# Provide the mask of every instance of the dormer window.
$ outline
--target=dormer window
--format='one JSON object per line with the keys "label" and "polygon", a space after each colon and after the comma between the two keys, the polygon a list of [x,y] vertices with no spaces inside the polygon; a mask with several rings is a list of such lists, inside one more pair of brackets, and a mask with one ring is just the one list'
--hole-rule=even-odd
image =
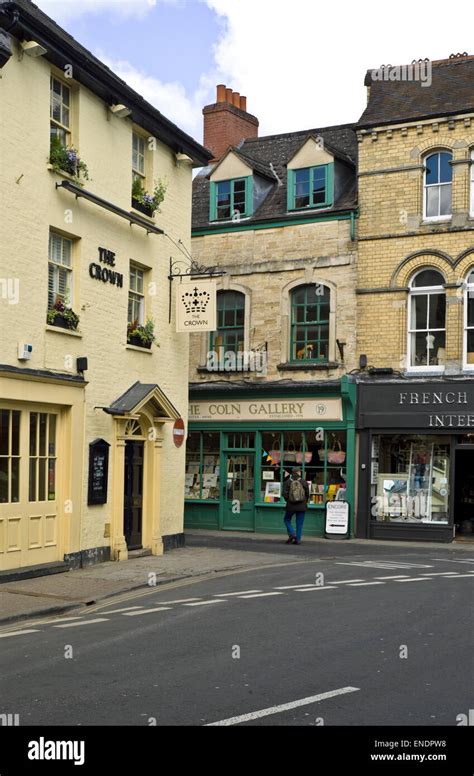
{"label": "dormer window", "polygon": [[327,164],[299,169],[288,169],[288,210],[327,207],[333,204],[333,164]]}
{"label": "dormer window", "polygon": [[232,220],[237,221],[241,218],[251,215],[252,209],[252,176],[248,176],[240,178],[215,182],[211,182],[211,195],[210,220]]}

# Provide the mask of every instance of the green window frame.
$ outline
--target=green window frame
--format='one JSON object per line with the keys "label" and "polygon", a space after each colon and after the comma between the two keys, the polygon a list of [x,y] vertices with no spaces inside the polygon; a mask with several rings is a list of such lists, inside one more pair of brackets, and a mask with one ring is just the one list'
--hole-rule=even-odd
{"label": "green window frame", "polygon": [[330,307],[330,289],[326,286],[318,284],[299,285],[291,291],[290,361],[297,363],[327,363],[329,359]]}
{"label": "green window frame", "polygon": [[334,163],[324,165],[320,165],[312,167],[288,170],[288,188],[287,192],[288,196],[287,203],[288,210],[302,210],[310,208],[319,208],[328,207],[333,204],[334,190]]}
{"label": "green window frame", "polygon": [[218,355],[221,347],[224,349],[224,353],[229,352],[237,353],[244,350],[245,326],[245,295],[241,292],[229,290],[217,291],[217,330],[210,335],[210,351],[216,351]]}
{"label": "green window frame", "polygon": [[[220,431],[189,431],[188,442],[186,449],[185,480],[185,500],[219,502],[220,496],[220,468],[221,438]],[[189,440],[193,436],[196,443],[193,450],[189,449]]]}
{"label": "green window frame", "polygon": [[220,220],[224,221],[233,220],[238,220],[241,218],[250,216],[253,211],[253,176],[245,177],[215,182],[211,180],[210,189],[210,221]]}

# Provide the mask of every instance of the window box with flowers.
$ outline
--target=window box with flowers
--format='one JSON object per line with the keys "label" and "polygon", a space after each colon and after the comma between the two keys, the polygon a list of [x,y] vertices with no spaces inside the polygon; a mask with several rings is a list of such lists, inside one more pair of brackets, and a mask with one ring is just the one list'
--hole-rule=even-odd
{"label": "window box with flowers", "polygon": [[49,309],[47,313],[47,324],[61,328],[77,331],[80,318],[71,308],[67,306],[63,300],[58,296],[52,308]]}
{"label": "window box with flowers", "polygon": [[81,177],[89,181],[89,173],[86,163],[78,156],[78,152],[75,148],[62,145],[58,137],[51,135],[51,140],[49,162],[53,171],[60,173],[66,173],[72,176],[72,177],[77,184],[81,184]]}
{"label": "window box with flowers", "polygon": [[152,195],[144,190],[140,179],[136,178],[133,182],[132,187],[132,207],[150,217],[153,217],[156,211],[160,213],[160,204],[163,202],[167,187],[166,183],[160,180],[155,186]]}
{"label": "window box with flowers", "polygon": [[127,327],[127,343],[134,346],[143,348],[150,349],[154,341],[158,348],[160,346],[156,342],[156,337],[154,333],[154,320],[149,317],[144,325],[140,324],[135,320],[129,323]]}

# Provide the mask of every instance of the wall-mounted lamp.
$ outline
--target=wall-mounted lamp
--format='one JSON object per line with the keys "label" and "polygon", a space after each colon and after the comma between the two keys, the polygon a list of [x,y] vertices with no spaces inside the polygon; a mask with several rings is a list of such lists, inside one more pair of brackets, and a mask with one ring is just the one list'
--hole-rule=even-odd
{"label": "wall-mounted lamp", "polygon": [[367,355],[363,354],[362,353],[359,357],[359,368],[362,370],[366,369],[368,361],[367,360]]}
{"label": "wall-mounted lamp", "polygon": [[88,367],[88,361],[87,357],[78,357],[76,360],[76,366],[77,372],[82,374],[83,372],[87,371]]}
{"label": "wall-mounted lamp", "polygon": [[23,53],[33,58],[39,57],[44,55],[47,53],[47,49],[37,42],[38,41],[31,40],[27,41],[21,41],[21,48]]}
{"label": "wall-mounted lamp", "polygon": [[132,110],[126,106],[122,104],[115,104],[110,106],[110,110],[113,114],[119,118],[125,118],[131,115]]}

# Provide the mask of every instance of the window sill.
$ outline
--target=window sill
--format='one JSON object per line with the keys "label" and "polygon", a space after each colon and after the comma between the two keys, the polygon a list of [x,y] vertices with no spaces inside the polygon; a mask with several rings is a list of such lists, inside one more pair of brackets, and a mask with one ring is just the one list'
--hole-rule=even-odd
{"label": "window sill", "polygon": [[427,367],[409,368],[405,371],[405,375],[409,376],[413,376],[417,375],[421,376],[423,375],[444,374],[445,370],[445,366],[435,366],[431,367],[425,366]]}
{"label": "window sill", "polygon": [[446,217],[430,218],[422,218],[420,226],[427,226],[439,224],[444,224],[448,223],[453,220],[451,215]]}
{"label": "window sill", "polygon": [[48,331],[69,336],[77,337],[78,338],[82,338],[83,335],[79,332],[73,330],[47,324],[46,323],[45,330]]}
{"label": "window sill", "polygon": [[132,207],[131,206],[130,211],[131,213],[147,220],[151,222],[149,223],[155,224],[155,218],[147,214],[143,211],[137,210],[136,208]]}
{"label": "window sill", "polygon": [[82,186],[84,185],[82,181],[79,180],[71,174],[66,171],[59,171],[54,169],[52,164],[48,163],[46,168],[51,172],[65,179],[69,180],[77,185]]}
{"label": "window sill", "polygon": [[280,371],[294,371],[299,370],[310,371],[317,370],[321,371],[340,368],[341,364],[337,362],[312,363],[307,361],[302,361],[300,362],[290,362],[278,364],[276,368]]}
{"label": "window sill", "polygon": [[315,206],[310,206],[299,208],[293,208],[287,209],[287,213],[290,214],[306,213],[307,212],[312,213],[321,212],[319,211],[329,210],[333,207],[333,203],[323,204],[325,205]]}
{"label": "window sill", "polygon": [[144,353],[150,355],[152,355],[152,349],[144,348],[142,347],[129,344],[125,344],[125,349],[130,350],[137,352]]}

